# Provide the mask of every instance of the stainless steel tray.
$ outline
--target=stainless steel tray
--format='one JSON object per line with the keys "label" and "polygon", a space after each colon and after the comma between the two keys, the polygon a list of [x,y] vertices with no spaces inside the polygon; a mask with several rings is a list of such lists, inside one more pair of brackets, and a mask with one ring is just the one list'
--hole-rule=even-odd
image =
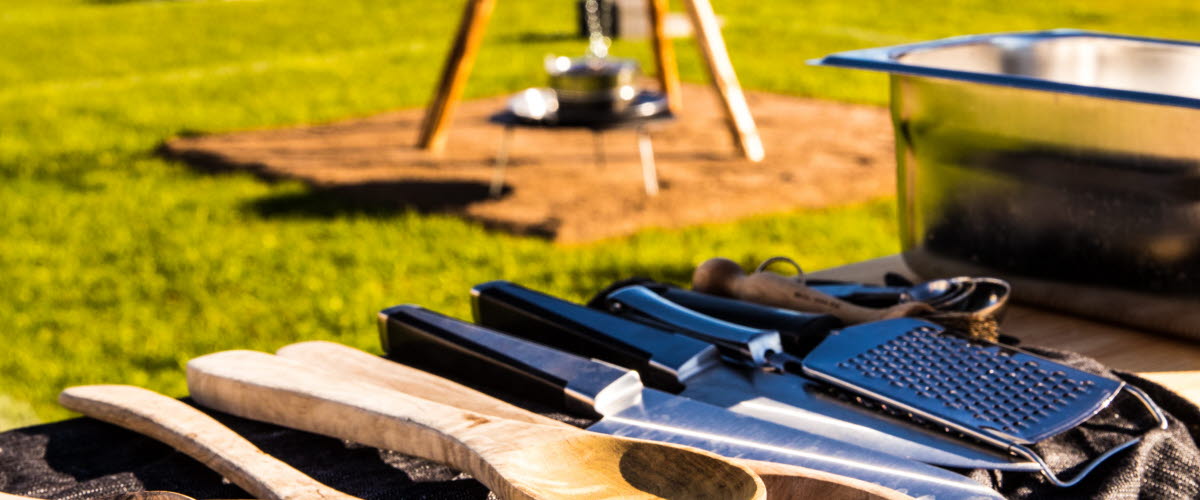
{"label": "stainless steel tray", "polygon": [[1200,339],[1200,155],[1200,44],[1072,30],[978,35],[830,55],[814,64],[882,71],[891,73],[891,104],[897,148],[901,235],[905,259],[914,270],[927,278],[971,274],[1002,276],[1013,284],[1015,298],[1127,324]]}

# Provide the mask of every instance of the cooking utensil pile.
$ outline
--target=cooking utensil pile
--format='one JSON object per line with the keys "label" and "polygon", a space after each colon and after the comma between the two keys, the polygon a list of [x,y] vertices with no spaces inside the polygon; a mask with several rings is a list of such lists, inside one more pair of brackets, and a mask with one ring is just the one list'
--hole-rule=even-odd
{"label": "cooking utensil pile", "polygon": [[[275,354],[231,350],[202,356],[187,363],[190,396],[201,405],[230,414],[425,458],[468,472],[502,498],[816,498],[1003,498],[954,470],[985,469],[1043,475],[1053,485],[1069,487],[1141,438],[1134,435],[1080,464],[1070,478],[1060,478],[1030,446],[1072,429],[1103,411],[1121,394],[1133,396],[1162,428],[1168,422],[1149,397],[1135,387],[1074,369],[1007,345],[971,338],[952,328],[910,315],[939,310],[997,313],[1005,303],[1007,288],[985,278],[958,278],[918,284],[806,283],[762,270],[746,275],[717,260],[698,267],[693,288],[720,291],[732,298],[645,282],[604,290],[590,308],[501,280],[481,284],[470,290],[475,324],[412,305],[391,306],[379,313],[380,337],[389,360],[329,342],[305,342],[284,347]],[[85,386],[66,389],[59,400],[70,409],[151,436],[199,460],[257,498],[350,498],[273,458],[204,413],[173,399],[131,386]],[[585,430],[525,410],[448,379],[484,390],[520,395],[592,422]]]}

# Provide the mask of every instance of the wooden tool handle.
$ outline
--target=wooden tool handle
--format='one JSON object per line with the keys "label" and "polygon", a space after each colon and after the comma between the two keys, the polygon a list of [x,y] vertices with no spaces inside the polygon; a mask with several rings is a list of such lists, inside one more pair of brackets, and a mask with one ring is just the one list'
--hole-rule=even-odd
{"label": "wooden tool handle", "polygon": [[386,389],[466,410],[496,417],[535,424],[572,427],[564,423],[521,408],[441,377],[340,344],[323,341],[310,341],[285,346],[277,351],[278,356],[300,362],[310,367],[327,371]]}
{"label": "wooden tool handle", "polygon": [[719,23],[709,0],[683,0],[696,32],[696,39],[713,82],[727,115],[727,123],[743,156],[753,162],[760,162],[765,155],[762,142],[731,62],[721,34]]}
{"label": "wooden tool handle", "polygon": [[273,500],[296,499],[354,499],[313,479],[267,454],[242,437],[204,413],[179,401],[139,387],[115,385],[69,387],[60,394],[59,401],[65,407],[91,417],[123,427],[163,442],[201,462],[258,498]]}
{"label": "wooden tool handle", "polygon": [[738,264],[728,259],[714,258],[702,263],[693,274],[693,288],[700,292],[731,297],[751,302],[801,311],[831,314],[848,324],[854,324],[915,315],[933,311],[928,305],[921,302],[911,302],[881,309],[862,307],[822,293],[792,279],[767,271],[746,275]]}
{"label": "wooden tool handle", "polygon": [[561,432],[569,430],[496,419],[392,391],[384,392],[381,388],[310,368],[302,363],[264,353],[248,351],[226,351],[195,358],[187,364],[187,378],[192,397],[201,404],[240,416],[399,452],[447,464],[470,473],[494,491],[507,493],[510,498],[525,498],[487,463],[498,455],[526,446],[536,445],[539,439],[561,438]]}
{"label": "wooden tool handle", "polygon": [[451,48],[443,67],[435,95],[430,104],[423,119],[418,140],[418,147],[438,153],[444,149],[446,141],[446,133],[453,114],[460,100],[480,46],[489,20],[495,4],[495,0],[468,0]]}
{"label": "wooden tool handle", "polygon": [[[544,425],[563,426],[569,425],[526,410],[435,375],[372,355],[344,345],[321,341],[311,341],[285,346],[276,352],[280,356],[302,362],[315,369],[332,372],[390,390],[402,392],[440,403],[492,416]],[[769,498],[819,498],[825,500],[909,500],[911,497],[875,484],[796,466],[749,460],[737,460],[762,477],[767,486]]]}
{"label": "wooden tool handle", "polygon": [[745,465],[759,475],[767,489],[769,498],[824,500],[916,500],[909,495],[872,483],[831,473],[784,464],[751,460],[740,460],[741,464]]}

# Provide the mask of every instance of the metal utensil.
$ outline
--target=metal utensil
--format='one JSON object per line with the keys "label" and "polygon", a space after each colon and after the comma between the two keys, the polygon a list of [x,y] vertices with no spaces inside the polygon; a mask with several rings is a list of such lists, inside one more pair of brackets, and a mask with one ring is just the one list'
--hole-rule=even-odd
{"label": "metal utensil", "polygon": [[351,500],[358,498],[346,495],[309,477],[285,463],[270,456],[233,431],[202,412],[177,400],[139,387],[119,385],[92,385],[66,388],[59,396],[59,401],[64,407],[154,438],[194,458],[253,495],[257,498],[269,500],[291,500],[322,498]]}
{"label": "metal utensil", "polygon": [[959,277],[940,279],[902,286],[880,286],[849,282],[807,279],[801,266],[789,257],[783,256],[776,256],[766,259],[755,268],[756,273],[768,270],[772,264],[785,263],[796,270],[796,274],[791,279],[821,293],[865,307],[878,308],[892,306],[899,303],[919,301],[939,309],[954,307],[974,290],[974,280],[969,277]]}
{"label": "metal utensil", "polygon": [[[761,369],[766,350],[777,349],[779,336],[773,332],[748,332],[744,348],[724,342],[732,351],[722,356],[714,344],[575,304],[504,281],[493,281],[472,288],[474,316],[480,324],[579,355],[597,358],[639,371],[647,386],[725,408],[731,411],[899,457],[927,463],[965,469],[1037,470],[1036,464],[964,442],[905,421],[894,419],[830,395],[824,385],[792,374],[774,373]],[[385,351],[392,352],[401,347],[385,344]],[[829,330],[809,332],[818,338]],[[816,326],[832,325],[821,319]]]}
{"label": "metal utensil", "polygon": [[[568,426],[570,425],[516,406],[430,373],[340,344],[322,341],[309,341],[283,347],[276,352],[278,356],[302,362],[313,369],[327,371],[375,385],[387,390],[394,390],[432,401],[491,416],[549,426]],[[737,460],[759,475],[764,480],[769,498],[844,500],[914,500],[910,496],[863,481],[789,465],[749,460]]]}
{"label": "metal utensil", "polygon": [[1200,122],[1200,43],[1073,30],[1053,30],[1036,32],[981,34],[828,55],[815,64],[889,72],[897,153],[900,239],[906,263],[924,278],[973,274],[999,276],[1014,284],[1018,300],[1200,340],[1200,314],[1195,306],[1200,295],[1200,200],[1194,187],[1200,180],[1200,143],[1195,140]]}
{"label": "metal utensil", "polygon": [[693,273],[692,286],[694,290],[715,295],[726,296],[777,307],[784,307],[801,311],[822,313],[834,315],[848,324],[860,323],[932,312],[934,308],[922,302],[905,302],[878,309],[859,306],[814,290],[803,283],[769,271],[760,271],[747,275],[737,263],[725,258],[712,258],[699,265]]}
{"label": "metal utensil", "polygon": [[[833,332],[800,362],[789,355],[766,352],[762,357],[775,367],[792,370],[801,369],[807,375],[877,401],[908,414],[908,418],[958,432],[1034,462],[1052,483],[1064,487],[1076,484],[1106,459],[1141,440],[1135,437],[1102,453],[1071,478],[1062,480],[1028,446],[1075,427],[1102,411],[1124,389],[1143,403],[1162,429],[1168,424],[1163,414],[1144,392],[1123,382],[1102,378],[1008,346],[956,336],[935,323],[909,318],[873,322]],[[672,308],[649,300],[657,295],[628,287],[609,295],[611,300],[676,326],[690,334],[730,345],[734,354],[747,352],[771,332],[740,327],[678,307]]]}
{"label": "metal utensil", "polygon": [[928,281],[909,286],[883,286],[846,282],[824,282],[816,280],[804,280],[805,284],[813,289],[837,298],[868,307],[879,307],[904,302],[920,301],[938,309],[954,307],[972,293],[975,283],[971,277],[955,277]]}
{"label": "metal utensil", "polygon": [[502,379],[508,387],[533,390],[578,413],[602,418],[588,430],[624,436],[677,443],[709,450],[724,456],[790,464],[867,481],[918,497],[945,498],[1000,498],[995,492],[964,477],[937,468],[737,414],[690,399],[643,387],[637,373],[602,362],[586,359],[432,312],[415,306],[396,306],[380,312],[381,331],[390,353],[437,364],[443,370],[451,368],[494,382]]}
{"label": "metal utensil", "polygon": [[1136,397],[1156,419],[1157,427],[1165,429],[1168,424],[1162,412],[1142,390],[1123,382],[1100,377],[1008,346],[954,336],[939,325],[919,320],[903,318],[846,328],[830,336],[803,361],[804,372],[835,385],[850,389],[918,416],[1037,462],[1050,482],[1063,487],[1075,485],[1107,458],[1141,441],[1140,436],[1110,448],[1092,460],[1072,478],[1061,480],[1029,446],[1079,425],[1107,407],[1122,390]]}
{"label": "metal utensil", "polygon": [[[335,437],[445,463],[469,473],[503,499],[535,499],[678,498],[764,499],[766,490],[760,478],[746,468],[712,453],[675,445],[590,433],[579,429],[538,425],[486,416],[395,392],[381,397],[379,387],[312,369],[299,362],[259,352],[227,351],[194,358],[187,365],[189,390],[196,401],[232,414]],[[617,392],[605,397],[622,398]]]}

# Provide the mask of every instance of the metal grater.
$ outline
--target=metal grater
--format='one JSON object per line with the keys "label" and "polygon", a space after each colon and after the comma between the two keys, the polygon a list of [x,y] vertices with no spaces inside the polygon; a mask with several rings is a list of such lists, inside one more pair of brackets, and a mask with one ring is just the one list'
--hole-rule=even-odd
{"label": "metal grater", "polygon": [[805,373],[839,387],[859,393],[931,422],[1036,461],[1050,480],[1061,487],[1073,485],[1108,457],[1140,441],[1140,436],[1110,449],[1092,461],[1075,477],[1064,482],[1055,476],[1041,457],[1025,445],[1033,444],[1082,424],[1107,407],[1123,389],[1138,398],[1156,418],[1160,429],[1167,425],[1164,415],[1143,391],[1122,382],[1097,376],[1008,346],[960,337],[931,322],[904,318],[857,325],[831,334],[801,362]]}

